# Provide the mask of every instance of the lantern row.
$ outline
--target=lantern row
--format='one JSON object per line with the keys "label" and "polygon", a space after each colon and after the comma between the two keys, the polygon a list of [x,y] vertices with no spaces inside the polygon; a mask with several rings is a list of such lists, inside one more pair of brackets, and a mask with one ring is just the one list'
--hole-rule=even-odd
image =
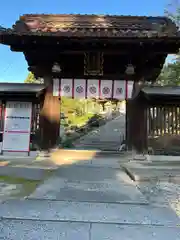
{"label": "lantern row", "polygon": [[86,98],[107,99],[114,99],[123,100],[129,98],[131,98],[133,86],[133,81],[117,80],[102,80],[92,79],[88,80],[82,79],[62,79],[57,78],[53,79],[53,96],[57,96],[62,97],[62,96],[72,98],[86,99]]}

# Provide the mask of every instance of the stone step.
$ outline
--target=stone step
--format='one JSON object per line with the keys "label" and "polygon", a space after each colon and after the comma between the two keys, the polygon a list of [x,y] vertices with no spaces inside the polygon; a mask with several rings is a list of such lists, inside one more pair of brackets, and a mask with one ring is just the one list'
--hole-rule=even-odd
{"label": "stone step", "polygon": [[106,151],[118,151],[119,148],[117,147],[113,147],[109,148],[105,147],[91,146],[76,146],[75,149],[84,149],[89,150],[87,149],[92,150],[96,150],[99,151],[97,150]]}
{"label": "stone step", "polygon": [[176,182],[180,181],[180,166],[164,165],[166,166],[161,165],[157,165],[149,166],[147,165],[145,166],[139,162],[138,163],[134,162],[131,162],[127,163],[122,163],[121,165],[130,177],[135,181],[151,181],[155,180],[160,181],[169,181]]}
{"label": "stone step", "polygon": [[147,205],[116,204],[98,203],[79,202],[61,201],[23,200],[22,201],[16,200],[10,200],[0,204],[1,209],[0,213],[0,217],[4,219],[23,219],[48,221],[70,221],[88,223],[99,223],[130,224],[135,225],[135,224],[163,226],[176,226],[180,224],[180,218],[170,208],[160,207],[154,207]]}
{"label": "stone step", "polygon": [[80,145],[84,145],[95,146],[93,145],[98,146],[120,146],[120,143],[114,142],[116,143],[106,143],[102,142],[92,143],[94,142],[91,143],[87,142],[83,143],[85,142],[79,142]]}

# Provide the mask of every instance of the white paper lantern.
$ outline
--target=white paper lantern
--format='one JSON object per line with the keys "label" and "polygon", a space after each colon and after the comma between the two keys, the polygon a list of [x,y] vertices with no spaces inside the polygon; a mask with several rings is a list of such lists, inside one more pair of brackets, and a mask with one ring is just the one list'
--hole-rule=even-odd
{"label": "white paper lantern", "polygon": [[134,68],[135,67],[131,64],[128,64],[126,68],[126,71],[125,71],[127,75],[133,75],[135,71]]}

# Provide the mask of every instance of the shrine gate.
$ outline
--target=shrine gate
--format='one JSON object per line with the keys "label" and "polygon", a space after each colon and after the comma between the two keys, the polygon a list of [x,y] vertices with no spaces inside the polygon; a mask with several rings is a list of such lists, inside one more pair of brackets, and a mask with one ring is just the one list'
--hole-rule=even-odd
{"label": "shrine gate", "polygon": [[[112,98],[126,98],[127,93],[117,90],[122,88],[121,86],[128,81],[134,82],[131,98],[127,99],[126,114],[126,140],[129,148],[135,147],[138,151],[142,152],[145,147],[144,141],[147,131],[146,113],[144,103],[136,97],[143,86],[145,82],[155,82],[162,68],[168,54],[174,54],[178,52],[180,44],[180,40],[179,33],[175,24],[169,19],[165,17],[113,16],[89,15],[43,15],[24,15],[14,24],[12,28],[0,28],[0,43],[10,46],[11,50],[17,52],[23,52],[29,66],[29,70],[37,77],[43,78],[46,89],[40,103],[41,109],[40,121],[41,141],[44,149],[52,148],[55,144],[59,134],[60,114],[59,99],[61,95],[72,97],[85,97]],[[71,91],[74,89],[78,91]]]}

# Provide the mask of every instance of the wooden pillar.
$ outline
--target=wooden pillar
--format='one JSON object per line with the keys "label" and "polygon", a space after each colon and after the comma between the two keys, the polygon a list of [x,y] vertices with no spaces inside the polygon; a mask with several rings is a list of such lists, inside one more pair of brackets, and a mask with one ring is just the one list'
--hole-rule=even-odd
{"label": "wooden pillar", "polygon": [[52,79],[49,75],[44,78],[45,84],[47,86],[44,94],[41,100],[40,121],[40,136],[41,150],[46,151],[47,151],[56,146],[57,140],[59,136],[60,118],[60,104],[59,97],[54,97],[53,94],[53,86]]}
{"label": "wooden pillar", "polygon": [[141,98],[137,97],[138,94],[141,89],[142,86],[141,86],[137,83],[134,88],[133,93],[132,99],[127,100],[126,107],[126,138],[129,151],[133,149],[137,151],[137,153],[142,153],[146,150],[147,146],[147,117],[146,104]]}

